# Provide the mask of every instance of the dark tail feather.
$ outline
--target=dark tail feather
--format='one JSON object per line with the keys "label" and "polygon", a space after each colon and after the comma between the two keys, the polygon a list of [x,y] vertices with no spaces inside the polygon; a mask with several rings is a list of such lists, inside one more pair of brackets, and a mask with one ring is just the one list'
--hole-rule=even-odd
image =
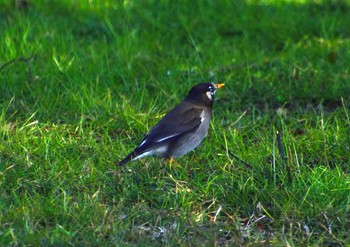
{"label": "dark tail feather", "polygon": [[133,160],[140,158],[140,157],[143,153],[144,155],[145,149],[137,147],[134,151],[129,154],[122,160],[116,165],[121,166],[122,166]]}
{"label": "dark tail feather", "polygon": [[125,165],[133,159],[133,154],[135,153],[131,153],[128,155],[122,160],[117,164],[117,166],[121,166]]}

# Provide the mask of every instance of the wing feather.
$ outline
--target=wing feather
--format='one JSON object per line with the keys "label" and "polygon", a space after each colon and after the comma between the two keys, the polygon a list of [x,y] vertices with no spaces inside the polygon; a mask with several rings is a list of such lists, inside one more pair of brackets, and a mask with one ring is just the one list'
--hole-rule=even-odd
{"label": "wing feather", "polygon": [[183,102],[174,108],[163,117],[158,124],[154,126],[144,138],[141,142],[137,149],[147,150],[149,146],[156,143],[161,145],[161,144],[186,133],[193,130],[198,127],[203,120],[203,113],[204,109],[200,108],[194,106],[187,102]]}

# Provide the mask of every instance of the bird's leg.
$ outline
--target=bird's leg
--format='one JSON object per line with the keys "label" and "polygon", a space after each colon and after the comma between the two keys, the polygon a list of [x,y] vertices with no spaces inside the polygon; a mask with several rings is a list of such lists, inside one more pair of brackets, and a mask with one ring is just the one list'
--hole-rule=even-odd
{"label": "bird's leg", "polygon": [[171,168],[173,164],[177,167],[182,168],[182,167],[174,158],[170,157],[171,158],[166,158],[166,161]]}

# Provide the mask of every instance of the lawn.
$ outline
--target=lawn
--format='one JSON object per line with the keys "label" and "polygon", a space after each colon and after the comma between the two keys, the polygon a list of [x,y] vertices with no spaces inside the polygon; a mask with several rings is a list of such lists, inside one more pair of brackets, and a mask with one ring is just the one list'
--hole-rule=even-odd
{"label": "lawn", "polygon": [[[350,117],[350,2],[345,0],[303,1],[251,0],[223,1],[171,1],[53,0],[23,1],[4,0],[0,5],[0,246],[350,246]],[[122,168],[115,164],[132,151],[151,127],[168,111],[183,99],[193,85],[207,81],[226,83],[216,94],[213,117],[208,135],[200,146],[171,165],[160,159],[150,157],[132,162]]]}

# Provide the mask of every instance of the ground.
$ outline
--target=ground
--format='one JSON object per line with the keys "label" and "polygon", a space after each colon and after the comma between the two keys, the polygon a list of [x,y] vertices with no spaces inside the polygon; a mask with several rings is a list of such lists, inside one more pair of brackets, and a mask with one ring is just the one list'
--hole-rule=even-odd
{"label": "ground", "polygon": [[[349,115],[350,97],[350,38],[350,1],[241,1],[68,1],[15,1],[5,0],[0,5],[0,134],[0,246],[261,246],[348,246],[350,242],[348,231],[350,227],[350,181],[349,177],[350,123]],[[191,153],[178,159],[176,165],[170,165],[159,159],[151,157],[132,162],[122,168],[115,164],[126,156],[161,117],[184,97],[193,85],[204,81],[222,82],[226,84],[216,95],[213,118],[207,138]]]}

